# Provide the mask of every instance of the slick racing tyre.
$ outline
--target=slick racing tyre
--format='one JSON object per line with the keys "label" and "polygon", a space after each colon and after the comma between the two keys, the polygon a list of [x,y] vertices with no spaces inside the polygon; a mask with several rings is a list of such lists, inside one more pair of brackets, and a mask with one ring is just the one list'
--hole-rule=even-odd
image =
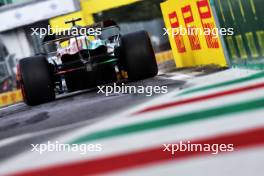
{"label": "slick racing tyre", "polygon": [[29,105],[36,105],[47,102],[53,101],[55,98],[55,94],[54,85],[52,77],[52,72],[48,62],[45,57],[46,56],[41,55],[37,55],[37,56],[25,58],[19,61],[18,68],[18,77],[20,85],[25,103]]}
{"label": "slick racing tyre", "polygon": [[140,80],[156,76],[158,72],[158,69],[155,57],[155,55],[151,42],[147,32],[143,31],[133,33],[129,34],[123,36],[121,42],[122,56],[122,60],[124,64],[124,66],[128,74],[128,79],[132,81]]}

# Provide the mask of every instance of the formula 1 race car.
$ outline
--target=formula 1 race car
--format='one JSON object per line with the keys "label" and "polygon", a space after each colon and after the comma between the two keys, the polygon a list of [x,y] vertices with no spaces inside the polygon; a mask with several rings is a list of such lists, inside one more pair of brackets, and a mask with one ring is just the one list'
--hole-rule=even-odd
{"label": "formula 1 race car", "polygon": [[[55,100],[57,94],[68,92],[72,92],[98,86],[107,83],[115,82],[117,79],[117,74],[122,72],[127,73],[127,77],[129,81],[135,81],[153,77],[157,74],[158,70],[155,56],[150,39],[146,31],[141,31],[124,35],[121,35],[119,26],[113,21],[109,20],[83,27],[75,25],[81,18],[65,21],[72,24],[72,28],[63,32],[45,36],[43,40],[43,45],[45,49],[45,53],[40,54],[20,60],[17,67],[17,78],[20,85],[25,103],[29,105],[35,105]],[[88,31],[96,31],[92,36]]]}

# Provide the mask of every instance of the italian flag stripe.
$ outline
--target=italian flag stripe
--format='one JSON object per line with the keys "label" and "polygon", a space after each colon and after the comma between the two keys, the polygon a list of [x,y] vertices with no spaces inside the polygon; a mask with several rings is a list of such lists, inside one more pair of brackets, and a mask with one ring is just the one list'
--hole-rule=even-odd
{"label": "italian flag stripe", "polygon": [[220,92],[213,93],[196,97],[192,98],[188,98],[183,100],[170,102],[159,105],[151,106],[137,112],[132,115],[137,115],[143,113],[162,110],[169,108],[187,104],[192,103],[199,102],[212,99],[230,95],[238,94],[241,93],[255,90],[259,89],[264,88],[264,83],[259,83],[257,84],[251,85],[233,89]]}
{"label": "italian flag stripe", "polygon": [[264,78],[264,72],[260,72],[262,73],[259,73],[246,77],[233,80],[224,82],[222,82],[215,84],[192,89],[184,91],[181,93],[177,95],[184,95],[197,92],[210,90],[211,89],[223,87],[233,85],[240,83],[249,81],[257,79]]}
{"label": "italian flag stripe", "polygon": [[[110,172],[114,172],[121,171],[128,169],[132,169],[136,167],[154,164],[159,162],[180,161],[184,159],[195,157],[199,157],[205,155],[211,155],[212,152],[204,151],[203,150],[186,152],[176,151],[173,156],[170,152],[165,151],[162,145],[155,147],[123,154],[116,155],[98,159],[90,160],[79,161],[62,165],[50,166],[50,167],[27,171],[16,174],[9,175],[12,176],[76,176],[100,174],[105,174]],[[264,145],[264,128],[260,128],[256,129],[252,129],[247,131],[226,134],[224,135],[192,141],[192,143],[199,144],[234,144],[235,150],[245,149],[259,146]],[[178,144],[178,141],[176,141],[172,144]]]}
{"label": "italian flag stripe", "polygon": [[245,112],[259,109],[264,108],[264,98],[254,100],[235,104],[206,110],[194,112],[189,113],[181,115],[177,115],[147,122],[138,123],[130,125],[125,125],[121,127],[105,130],[100,131],[83,136],[71,142],[71,143],[78,144],[90,142],[94,140],[110,138],[135,133],[139,133],[144,131],[153,130],[160,128],[164,128],[167,127],[200,120],[218,118],[225,115]]}

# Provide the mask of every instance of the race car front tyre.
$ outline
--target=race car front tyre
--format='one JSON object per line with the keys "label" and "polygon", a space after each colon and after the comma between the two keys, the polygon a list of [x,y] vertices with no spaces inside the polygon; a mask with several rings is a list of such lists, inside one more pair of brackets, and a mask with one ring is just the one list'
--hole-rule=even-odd
{"label": "race car front tyre", "polygon": [[124,63],[125,68],[128,74],[128,79],[132,81],[140,80],[156,76],[158,72],[158,69],[153,48],[148,34],[146,31],[141,31],[129,34],[123,36],[121,41],[122,55],[122,60]]}
{"label": "race car front tyre", "polygon": [[54,84],[52,77],[52,73],[51,68],[49,64],[44,55],[37,55],[37,56],[25,58],[19,61],[18,70],[19,79],[20,85],[25,103],[29,105],[36,105],[52,101],[55,99],[55,95]]}

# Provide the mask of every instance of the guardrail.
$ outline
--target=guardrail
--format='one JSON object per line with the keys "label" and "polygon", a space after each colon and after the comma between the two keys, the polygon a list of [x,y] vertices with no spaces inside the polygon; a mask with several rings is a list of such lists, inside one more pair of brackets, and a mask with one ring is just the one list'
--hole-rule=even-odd
{"label": "guardrail", "polygon": [[167,50],[169,51],[164,51],[156,54],[156,59],[158,64],[159,64],[163,63],[167,61],[174,60],[173,54],[171,50]]}
{"label": "guardrail", "polygon": [[14,104],[22,101],[23,100],[21,91],[19,90],[14,90],[16,91],[12,91],[0,94],[0,107],[2,107]]}

